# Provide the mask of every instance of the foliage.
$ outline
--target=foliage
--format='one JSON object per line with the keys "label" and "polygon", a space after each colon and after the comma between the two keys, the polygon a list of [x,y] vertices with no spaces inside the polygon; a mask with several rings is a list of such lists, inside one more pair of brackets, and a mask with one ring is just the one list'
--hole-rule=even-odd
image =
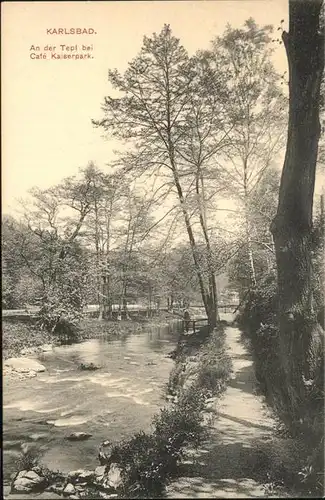
{"label": "foliage", "polygon": [[[3,225],[4,230],[3,239],[3,244],[5,251],[5,265],[6,301],[15,306],[25,306],[29,303],[41,306],[40,315],[40,325],[54,331],[59,320],[64,314],[66,321],[75,320],[75,316],[82,310],[88,276],[87,253],[76,240],[87,212],[89,201],[85,193],[86,200],[84,204],[80,196],[83,191],[81,183],[75,182],[70,179],[65,179],[59,186],[46,190],[34,189],[31,193],[31,200],[30,205],[24,204],[24,218],[19,222],[12,218],[4,218]],[[76,211],[80,214],[79,220],[61,215],[62,219],[59,223],[60,210],[64,212],[67,206]],[[68,218],[70,225],[66,224]]]}
{"label": "foliage", "polygon": [[183,386],[185,379],[185,372],[186,368],[185,363],[179,359],[178,359],[174,366],[173,367],[170,373],[169,378],[166,389],[167,394],[172,396],[176,395],[179,388]]}
{"label": "foliage", "polygon": [[229,380],[231,369],[231,361],[222,348],[222,350],[214,351],[212,355],[207,352],[212,343],[209,343],[205,348],[206,352],[202,354],[198,369],[198,374],[196,382],[198,389],[202,388],[210,393],[211,396],[220,395],[225,390],[227,381]]}
{"label": "foliage", "polygon": [[[277,321],[277,296],[276,277],[273,269],[264,268],[256,288],[246,293],[240,313],[237,319],[250,343],[253,356],[256,375],[261,390],[277,416],[286,427],[290,434],[303,441],[304,445],[304,452],[300,457],[305,463],[304,469],[300,470],[300,460],[296,465],[295,474],[291,475],[284,471],[280,475],[277,480],[281,481],[309,494],[322,491],[323,469],[323,447],[320,452],[319,444],[323,439],[324,397],[323,360],[313,359],[313,353],[309,353],[309,362],[319,366],[315,375],[305,382],[306,391],[304,400],[299,409],[288,404],[286,379],[279,357],[280,348]],[[323,223],[322,206],[319,211],[315,213],[314,227],[311,239],[311,244],[314,276],[312,282],[314,297],[314,306],[316,313],[322,311],[324,293],[322,276],[323,266],[321,254],[323,253]],[[305,328],[310,328],[309,323],[304,326],[304,322],[301,318],[300,325],[301,336]]]}
{"label": "foliage", "polygon": [[34,447],[30,447],[23,451],[17,459],[16,464],[16,470],[19,472],[25,470],[29,471],[34,467],[39,465],[40,458],[40,454],[38,450]]}
{"label": "foliage", "polygon": [[[276,212],[280,177],[279,171],[275,168],[268,167],[261,176],[257,185],[250,195],[247,205],[251,220],[250,229],[250,247],[252,251],[257,288],[260,289],[264,286],[264,279],[274,279],[276,275],[275,256],[272,236],[269,229],[270,223]],[[245,235],[241,236],[241,246],[236,254],[230,261],[227,267],[228,271],[230,284],[236,288],[239,292],[241,299],[244,299],[246,292],[252,288],[251,284],[250,265],[247,258],[248,248],[248,244]]]}
{"label": "foliage", "polygon": [[[2,272],[2,301],[3,307],[8,309],[26,306],[28,304],[35,304],[35,299],[41,295],[41,284],[38,277],[29,269],[25,261],[27,248],[31,257],[31,247],[36,246],[38,242],[29,232],[27,226],[20,223],[12,217],[4,216],[2,222],[2,261],[3,265]],[[36,259],[34,255],[35,261],[36,265]]]}
{"label": "foliage", "polygon": [[22,322],[15,322],[4,319],[2,326],[2,340],[3,358],[5,359],[18,356],[23,348],[37,347],[45,343],[51,343],[58,339],[47,331],[42,330],[30,322],[26,323]]}
{"label": "foliage", "polygon": [[154,424],[155,428],[154,435],[165,443],[166,451],[168,453],[176,449],[176,454],[189,443],[198,444],[202,438],[204,431],[201,420],[203,411],[205,407],[205,401],[206,395],[203,389],[200,393],[192,387],[182,390],[176,403],[172,404],[169,408],[163,408],[158,416],[154,418]]}
{"label": "foliage", "polygon": [[[319,374],[314,380],[306,380],[306,395],[305,400],[299,409],[288,404],[286,380],[279,356],[279,333],[276,314],[277,306],[276,284],[273,276],[268,276],[259,288],[250,292],[240,313],[237,320],[250,342],[250,347],[253,355],[256,375],[261,390],[278,417],[285,425],[290,434],[304,443],[305,467],[298,477],[299,467],[298,462],[296,473],[292,476],[283,471],[282,479],[287,483],[302,490],[314,487],[314,495],[319,490],[323,475],[323,447],[320,452],[319,443],[323,441],[324,399],[324,390],[323,369],[320,369]],[[303,480],[303,484],[299,484],[299,478]]]}
{"label": "foliage", "polygon": [[176,472],[177,463],[182,456],[185,446],[189,444],[198,444],[205,434],[202,424],[202,414],[204,407],[204,396],[192,391],[185,392],[178,402],[162,410],[153,420],[154,430],[152,434],[139,433],[129,440],[114,447],[109,461],[117,464],[122,468],[123,486],[123,495],[128,498],[145,497],[153,498],[157,495],[161,495],[167,480]]}
{"label": "foliage", "polygon": [[318,314],[319,322],[322,326],[324,330],[325,326],[324,319],[324,304],[325,292],[324,287],[325,283],[324,254],[324,231],[325,227],[324,222],[324,198],[322,195],[320,202],[320,208],[316,207],[316,212],[313,223],[313,231],[311,237],[311,247],[313,266],[313,292],[314,306]]}
{"label": "foliage", "polygon": [[38,316],[38,322],[41,327],[58,334],[75,336],[77,327],[83,315],[83,308],[86,304],[84,299],[86,294],[88,274],[86,264],[86,260],[83,255],[82,251],[77,248],[74,255],[68,255],[57,264],[55,280],[47,288],[40,302],[41,306]]}

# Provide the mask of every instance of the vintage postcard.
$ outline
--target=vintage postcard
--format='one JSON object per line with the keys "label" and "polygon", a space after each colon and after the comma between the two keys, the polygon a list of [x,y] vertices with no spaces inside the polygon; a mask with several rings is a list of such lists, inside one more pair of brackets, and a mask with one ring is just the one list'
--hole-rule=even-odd
{"label": "vintage postcard", "polygon": [[324,244],[324,144],[323,9],[321,0],[306,2],[282,0],[188,0],[182,1],[78,1],[2,2],[2,204],[3,490],[5,499],[212,498],[291,497],[318,496],[323,490],[324,389],[323,370],[324,302],[323,248]]}

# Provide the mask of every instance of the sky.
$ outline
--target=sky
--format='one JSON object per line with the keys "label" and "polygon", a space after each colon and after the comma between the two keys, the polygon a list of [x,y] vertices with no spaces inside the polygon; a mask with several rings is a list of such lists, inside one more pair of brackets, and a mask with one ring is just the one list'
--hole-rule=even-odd
{"label": "sky", "polygon": [[[122,71],[141,48],[143,36],[160,31],[164,23],[170,24],[174,35],[178,37],[190,54],[201,48],[208,48],[211,40],[223,32],[228,21],[233,27],[242,25],[246,19],[252,16],[258,24],[274,24],[276,30],[283,18],[286,29],[288,18],[288,0],[218,0],[197,0],[193,1],[174,1],[58,2],[2,2],[2,17],[2,208],[5,213],[14,212],[17,198],[24,197],[29,189],[35,186],[46,188],[57,183],[64,177],[78,173],[78,169],[93,161],[100,167],[104,167],[113,157],[113,150],[118,144],[104,139],[100,130],[93,127],[90,120],[103,117],[100,108],[104,96],[108,94],[107,70],[116,68]],[[93,45],[92,58],[80,60],[60,60],[51,58],[51,52],[44,50],[46,46],[56,46],[57,54],[61,44],[68,46]],[[273,60],[277,70],[282,73],[288,69],[283,45],[277,45]],[[57,28],[77,28],[94,30],[95,34],[54,34],[46,31]],[[46,59],[32,59],[32,54],[47,54]],[[33,50],[37,45],[41,50]]]}

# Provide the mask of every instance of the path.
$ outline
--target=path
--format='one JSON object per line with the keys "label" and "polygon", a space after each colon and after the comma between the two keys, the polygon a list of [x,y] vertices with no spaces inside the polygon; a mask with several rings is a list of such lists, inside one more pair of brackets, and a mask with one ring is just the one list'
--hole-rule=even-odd
{"label": "path", "polygon": [[248,498],[265,497],[265,490],[259,479],[257,467],[260,463],[261,457],[257,449],[257,442],[263,441],[265,447],[265,441],[271,438],[274,427],[274,422],[263,403],[263,398],[255,393],[256,384],[252,359],[242,342],[240,331],[236,328],[228,326],[226,330],[226,342],[233,364],[233,377],[223,397],[212,410],[218,415],[214,422],[209,442],[205,443],[198,451],[192,454],[192,458],[186,461],[184,465],[184,475],[168,486],[167,498]]}

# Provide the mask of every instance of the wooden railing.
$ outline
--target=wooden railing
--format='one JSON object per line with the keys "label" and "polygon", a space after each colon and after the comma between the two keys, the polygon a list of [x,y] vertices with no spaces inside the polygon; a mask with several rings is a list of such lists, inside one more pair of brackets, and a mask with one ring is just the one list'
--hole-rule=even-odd
{"label": "wooden railing", "polygon": [[196,331],[205,326],[207,326],[209,325],[208,318],[194,318],[196,319],[185,321],[187,320],[183,320],[183,329],[185,332],[187,328],[185,327],[188,327],[188,330],[193,330],[193,333],[196,333]]}

